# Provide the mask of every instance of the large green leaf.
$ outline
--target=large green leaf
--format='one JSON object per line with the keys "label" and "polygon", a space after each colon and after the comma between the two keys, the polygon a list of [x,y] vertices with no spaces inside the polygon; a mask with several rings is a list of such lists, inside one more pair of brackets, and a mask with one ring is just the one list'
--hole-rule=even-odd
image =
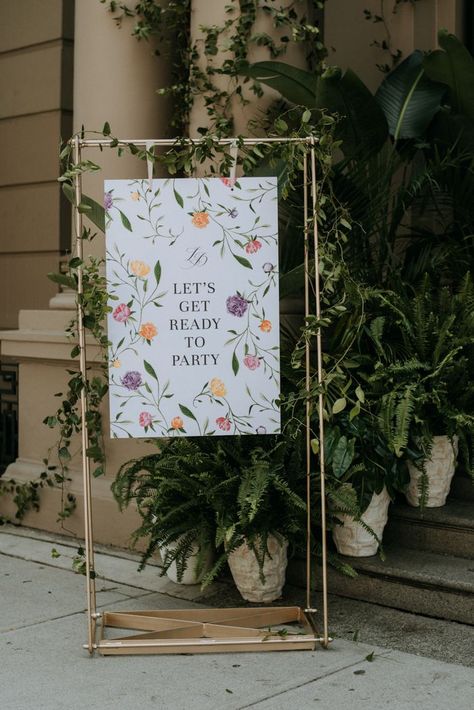
{"label": "large green leaf", "polygon": [[327,110],[332,113],[337,113],[341,118],[337,128],[337,137],[342,140],[342,148],[346,156],[358,153],[370,154],[379,150],[387,138],[388,134],[388,128],[384,113],[370,91],[355,73],[349,69],[343,74],[339,68],[329,68],[318,78],[317,85],[316,107]]}
{"label": "large green leaf", "polygon": [[314,75],[309,72],[282,62],[278,62],[264,61],[242,67],[240,73],[251,78],[267,85],[279,92],[283,97],[292,103],[298,105],[302,105],[312,109],[315,106],[316,86],[316,80]]}
{"label": "large green leaf", "polygon": [[346,436],[343,435],[339,440],[334,451],[332,463],[333,473],[336,478],[341,478],[348,469],[353,461],[355,449],[355,443],[353,439],[348,440]]}
{"label": "large green leaf", "polygon": [[[88,196],[83,194],[81,197],[81,204],[79,205],[79,209],[100,231],[105,232],[105,212],[104,207]],[[63,183],[62,186],[63,192],[70,203],[74,206],[75,204],[75,192],[73,187],[67,183]]]}
{"label": "large green leaf", "polygon": [[398,66],[386,77],[377,91],[375,97],[385,114],[388,124],[390,133],[396,139],[402,139],[419,137],[423,135],[434,116],[439,109],[442,97],[446,90],[444,85],[432,81],[426,77],[423,65],[423,53],[417,49]]}
{"label": "large green leaf", "polygon": [[428,77],[434,81],[439,82],[449,87],[449,101],[455,113],[463,114],[474,120],[474,61],[469,51],[456,37],[445,30],[440,30],[438,40],[442,49],[434,51],[424,58],[423,65]]}

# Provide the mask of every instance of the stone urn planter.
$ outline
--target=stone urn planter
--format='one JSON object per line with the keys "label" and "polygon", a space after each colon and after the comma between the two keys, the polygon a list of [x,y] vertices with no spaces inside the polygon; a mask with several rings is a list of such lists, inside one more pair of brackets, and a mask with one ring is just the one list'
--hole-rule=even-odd
{"label": "stone urn planter", "polygon": [[[378,549],[379,543],[363,526],[350,515],[342,513],[336,513],[336,517],[344,524],[335,526],[332,534],[338,552],[343,555],[358,557],[365,557],[375,555]],[[371,528],[380,540],[382,539],[383,531],[387,522],[390,497],[385,486],[379,495],[374,493],[368,507],[361,516],[362,520]]]}
{"label": "stone urn planter", "polygon": [[245,543],[229,554],[228,563],[235,583],[241,595],[246,601],[264,603],[269,603],[281,597],[286,575],[288,542],[286,540],[282,542],[273,535],[269,535],[267,543],[269,554],[266,554],[263,567],[263,572],[266,583],[262,583],[259,566],[253,550]]}
{"label": "stone urn planter", "polygon": [[[211,569],[214,557],[212,547],[207,551],[202,571],[198,576],[197,572],[198,548],[197,542],[192,544],[193,554],[187,560],[186,566],[181,580],[178,580],[177,562],[173,561],[166,572],[167,577],[174,583],[186,585],[195,585],[200,583],[207,572]],[[173,551],[176,547],[177,543],[172,543],[165,547],[161,548],[160,552],[162,560],[164,560],[168,551]]]}
{"label": "stone urn planter", "polygon": [[[451,442],[448,436],[433,436],[433,444],[430,459],[426,461],[426,471],[428,479],[428,495],[425,507],[440,507],[445,505],[454,473],[458,454],[458,437],[454,436]],[[407,501],[411,506],[418,507],[420,503],[420,481],[422,474],[413,463],[408,462],[408,467],[410,474],[410,480],[405,493]]]}

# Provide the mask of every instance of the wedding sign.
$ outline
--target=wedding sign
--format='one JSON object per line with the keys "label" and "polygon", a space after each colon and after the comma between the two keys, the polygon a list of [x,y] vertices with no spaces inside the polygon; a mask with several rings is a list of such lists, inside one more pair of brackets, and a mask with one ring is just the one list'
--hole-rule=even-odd
{"label": "wedding sign", "polygon": [[277,197],[277,178],[210,178],[206,179],[173,179],[105,181],[106,239],[106,268],[110,311],[108,319],[111,436],[117,438],[223,435],[268,434],[280,432],[279,319]]}

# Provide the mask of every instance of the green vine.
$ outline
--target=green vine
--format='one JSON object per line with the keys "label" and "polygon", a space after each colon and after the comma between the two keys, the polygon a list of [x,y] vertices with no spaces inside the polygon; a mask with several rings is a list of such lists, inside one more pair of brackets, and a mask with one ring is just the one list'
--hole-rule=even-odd
{"label": "green vine", "polygon": [[[234,133],[233,115],[236,101],[244,106],[264,94],[258,81],[243,79],[240,75],[241,69],[247,62],[251,47],[265,47],[271,59],[283,56],[291,43],[302,44],[306,51],[306,58],[310,68],[317,69],[328,53],[321,40],[318,19],[326,0],[295,0],[284,5],[276,0],[229,0],[225,6],[225,22],[221,25],[201,26],[202,38],[193,41],[190,34],[191,0],[169,1],[160,5],[153,0],[141,0],[131,9],[126,3],[107,0],[100,0],[114,16],[115,23],[120,27],[128,17],[136,20],[131,34],[140,41],[154,37],[159,48],[154,52],[158,56],[164,54],[171,59],[171,85],[157,89],[159,95],[170,97],[173,109],[170,125],[178,135],[185,135],[189,125],[190,111],[197,96],[202,97],[208,118],[207,125],[197,128],[199,135],[212,134],[220,138]],[[278,38],[254,28],[260,18],[269,18]]]}

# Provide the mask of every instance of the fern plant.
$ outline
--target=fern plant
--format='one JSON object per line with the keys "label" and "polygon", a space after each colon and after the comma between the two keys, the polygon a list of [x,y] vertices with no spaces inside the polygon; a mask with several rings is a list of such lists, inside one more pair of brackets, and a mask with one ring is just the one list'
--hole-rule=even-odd
{"label": "fern plant", "polygon": [[133,542],[146,539],[146,548],[142,556],[140,570],[155,552],[166,547],[161,574],[165,574],[172,563],[176,563],[178,581],[182,579],[190,557],[197,552],[196,577],[204,572],[209,549],[215,546],[218,554],[212,569],[204,576],[203,586],[209,584],[225,566],[228,555],[245,540],[254,551],[261,570],[267,554],[268,534],[284,537],[296,544],[303,536],[306,506],[303,499],[304,483],[301,440],[294,441],[281,437],[262,437],[240,437],[208,437],[193,439],[172,439],[163,446],[161,451],[126,463],[121,467],[112,486],[113,493],[122,509],[135,503],[143,522],[133,535]]}
{"label": "fern plant", "polygon": [[[369,334],[380,359],[379,366],[370,378],[375,397],[380,396],[380,423],[390,449],[397,458],[408,455],[415,460],[415,465],[421,470],[421,505],[426,498],[427,484],[425,465],[430,456],[434,435],[459,436],[462,460],[468,473],[473,474],[474,386],[474,286],[471,276],[467,273],[456,290],[446,286],[435,286],[426,274],[418,288],[408,288],[379,297],[384,316],[379,317],[376,338],[371,328]],[[390,351],[380,347],[381,342],[391,343]]]}

